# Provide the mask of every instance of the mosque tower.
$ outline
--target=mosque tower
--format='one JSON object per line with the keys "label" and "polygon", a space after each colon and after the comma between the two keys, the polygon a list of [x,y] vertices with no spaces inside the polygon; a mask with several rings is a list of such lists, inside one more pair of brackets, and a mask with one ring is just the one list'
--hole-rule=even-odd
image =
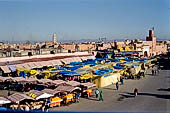
{"label": "mosque tower", "polygon": [[56,33],[54,33],[53,36],[53,42],[55,45],[56,41]]}

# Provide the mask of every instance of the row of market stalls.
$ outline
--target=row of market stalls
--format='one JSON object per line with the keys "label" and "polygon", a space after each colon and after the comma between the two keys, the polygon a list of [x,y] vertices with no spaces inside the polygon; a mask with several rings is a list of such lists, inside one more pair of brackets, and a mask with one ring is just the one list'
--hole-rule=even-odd
{"label": "row of market stalls", "polygon": [[92,93],[92,88],[96,87],[96,85],[91,83],[80,83],[73,81],[71,81],[71,82],[65,85],[60,85],[57,87],[53,89],[49,89],[47,88],[40,91],[36,90],[32,90],[28,92],[22,93],[15,93],[5,98],[4,97],[0,97],[0,103],[1,105],[5,105],[7,108],[14,109],[26,109],[26,107],[28,107],[33,110],[43,109],[41,108],[46,104],[48,104],[49,107],[53,107],[63,105],[67,105],[68,103],[72,103],[76,101],[76,97],[77,93],[80,93],[82,97],[84,96],[91,95]]}
{"label": "row of market stalls", "polygon": [[76,57],[66,58],[62,59],[52,60],[37,62],[31,62],[19,64],[14,64],[14,65],[12,64],[0,66],[0,67],[3,71],[4,73],[8,73],[15,72],[17,68],[18,69],[28,69],[41,68],[45,66],[54,66],[59,65],[68,64],[72,62],[79,62],[89,59],[95,59],[95,57],[93,56],[85,56],[83,57]]}
{"label": "row of market stalls", "polygon": [[[114,59],[110,58],[94,58],[93,56],[89,57],[81,57],[70,58],[58,60],[47,61],[37,62],[33,62],[25,64],[19,64],[22,65],[29,65],[30,68],[27,68],[27,66],[19,67],[18,65],[14,65],[8,66],[9,71],[10,70],[16,72],[17,77],[10,76],[6,77],[0,76],[1,89],[14,90],[19,91],[25,93],[15,93],[5,99],[9,100],[9,108],[23,108],[27,106],[32,109],[41,109],[46,102],[51,107],[63,105],[66,105],[67,103],[74,102],[78,93],[81,93],[81,97],[92,95],[92,88],[96,87],[101,88],[99,87],[104,87],[110,85],[119,81],[121,77],[134,78],[140,76],[141,70],[145,70],[153,64],[151,63],[157,59],[147,59],[135,58],[119,57]],[[3,67],[2,70],[8,68],[7,67]],[[37,66],[41,64],[41,68]],[[46,66],[46,68],[43,67]]]}
{"label": "row of market stalls", "polygon": [[[135,77],[141,70],[145,70],[147,65],[151,63],[151,60],[145,59],[140,59],[134,58],[129,59],[131,58],[121,57],[123,58],[109,59],[110,58],[104,59],[100,58],[96,59],[87,59],[80,62],[71,62],[68,64],[57,66],[49,66],[42,70],[38,69],[37,69],[17,68],[16,71],[18,76],[23,77],[22,79],[29,77],[30,78],[47,79],[71,81],[71,80],[75,81],[84,82],[92,82],[96,84],[98,88],[99,87],[103,87],[116,82],[119,80],[121,75],[125,75],[128,77]],[[61,60],[64,61],[64,59]]]}
{"label": "row of market stalls", "polygon": [[[25,78],[29,77],[30,78],[56,80],[62,80],[69,81],[74,80],[72,81],[86,82],[90,82],[94,83],[99,87],[103,87],[116,82],[120,80],[120,76],[125,75],[123,76],[134,78],[138,75],[141,70],[146,70],[147,66],[147,65],[151,64],[151,60],[154,60],[152,59],[144,59],[134,58],[120,57],[115,59],[107,58],[98,58],[94,59],[94,57],[93,57],[88,56],[92,59],[87,59],[88,57],[82,57],[72,58],[62,59],[61,59],[60,63],[63,62],[62,66],[58,63],[57,65],[49,66],[46,65],[46,68],[37,69],[33,68],[32,69],[24,68],[16,68],[17,76],[19,76]],[[54,62],[52,61],[42,61],[45,62]],[[74,62],[77,58],[78,60],[79,61],[75,62]],[[43,62],[37,62],[41,64]],[[69,64],[66,62],[70,62]]]}

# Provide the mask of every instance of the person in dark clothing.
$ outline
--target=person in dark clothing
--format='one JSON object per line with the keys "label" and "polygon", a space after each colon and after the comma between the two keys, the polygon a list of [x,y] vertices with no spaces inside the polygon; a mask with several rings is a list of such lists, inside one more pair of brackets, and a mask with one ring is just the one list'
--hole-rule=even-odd
{"label": "person in dark clothing", "polygon": [[48,108],[48,104],[46,104],[44,110],[44,111],[48,112],[49,106]]}
{"label": "person in dark clothing", "polygon": [[117,91],[119,88],[119,84],[120,83],[116,82],[116,87]]}
{"label": "person in dark clothing", "polygon": [[124,82],[123,83],[123,78],[121,76],[120,81],[122,86]]}
{"label": "person in dark clothing", "polygon": [[98,88],[97,90],[96,88],[95,95],[96,93],[96,98],[98,98],[99,92]]}
{"label": "person in dark clothing", "polygon": [[103,91],[101,89],[100,94],[99,101],[103,101]]}
{"label": "person in dark clothing", "polygon": [[152,75],[154,75],[154,70],[152,68]]}
{"label": "person in dark clothing", "polygon": [[80,98],[80,92],[77,92],[76,97],[76,102],[79,102]]}
{"label": "person in dark clothing", "polygon": [[12,95],[10,94],[10,90],[8,90],[8,96]]}
{"label": "person in dark clothing", "polygon": [[155,68],[154,73],[156,75],[157,70]]}
{"label": "person in dark clothing", "polygon": [[136,87],[134,90],[134,96],[136,97],[138,94],[138,89]]}

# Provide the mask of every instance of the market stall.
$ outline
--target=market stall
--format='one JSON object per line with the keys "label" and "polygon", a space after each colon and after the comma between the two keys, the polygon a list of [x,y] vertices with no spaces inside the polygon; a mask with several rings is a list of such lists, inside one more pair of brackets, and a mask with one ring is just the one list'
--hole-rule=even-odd
{"label": "market stall", "polygon": [[75,96],[74,92],[78,92],[79,91],[80,93],[81,88],[79,87],[75,87],[67,85],[68,86],[58,86],[55,90],[59,91],[66,92],[65,96],[63,98],[64,103],[66,104],[72,102],[74,102],[74,96]]}
{"label": "market stall", "polygon": [[47,92],[46,93],[54,95],[55,96],[51,97],[49,103],[50,101],[49,106],[51,107],[60,106],[62,101],[63,101],[62,97],[59,97],[62,95],[59,93],[63,93],[61,91],[49,89],[44,89],[43,92]]}
{"label": "market stall", "polygon": [[38,84],[40,87],[39,86],[40,89],[38,90],[41,90],[47,87],[50,88],[51,87],[55,87],[55,83],[54,85],[53,80],[49,79],[40,79],[39,81],[38,79]]}
{"label": "market stall", "polygon": [[88,97],[92,96],[92,88],[96,87],[96,84],[95,84],[88,82],[86,83],[81,83],[80,87],[82,88],[83,96],[87,96]]}
{"label": "market stall", "polygon": [[12,102],[10,106],[11,109],[19,109],[17,108],[22,109],[26,109],[24,108],[28,107],[29,103],[33,102],[34,100],[34,99],[30,97],[25,94],[19,93],[16,93],[12,94],[13,95],[7,97],[7,99],[8,99]]}

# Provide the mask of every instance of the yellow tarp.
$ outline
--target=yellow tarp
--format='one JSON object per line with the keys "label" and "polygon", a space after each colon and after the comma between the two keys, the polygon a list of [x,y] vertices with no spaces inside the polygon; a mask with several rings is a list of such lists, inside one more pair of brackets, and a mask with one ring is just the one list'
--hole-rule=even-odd
{"label": "yellow tarp", "polygon": [[36,75],[41,73],[40,72],[36,70],[30,70],[30,74],[32,75]]}
{"label": "yellow tarp", "polygon": [[120,75],[121,77],[120,73],[111,73],[101,76],[99,76],[95,77],[92,81],[95,85],[96,83],[96,85],[98,88],[107,86],[117,82],[118,81],[120,81]]}
{"label": "yellow tarp", "polygon": [[69,94],[64,97],[64,98],[68,99],[72,99],[74,95],[73,94]]}
{"label": "yellow tarp", "polygon": [[79,78],[82,79],[88,79],[92,78],[92,75],[90,74],[87,74],[83,75]]}
{"label": "yellow tarp", "polygon": [[22,71],[24,71],[24,73],[30,73],[31,75],[35,75],[40,74],[40,72],[36,70],[32,70],[28,69],[20,68],[21,69],[17,69],[17,74],[20,75],[18,74]]}
{"label": "yellow tarp", "polygon": [[60,102],[64,100],[58,97],[53,97],[55,98],[51,98],[51,102]]}

